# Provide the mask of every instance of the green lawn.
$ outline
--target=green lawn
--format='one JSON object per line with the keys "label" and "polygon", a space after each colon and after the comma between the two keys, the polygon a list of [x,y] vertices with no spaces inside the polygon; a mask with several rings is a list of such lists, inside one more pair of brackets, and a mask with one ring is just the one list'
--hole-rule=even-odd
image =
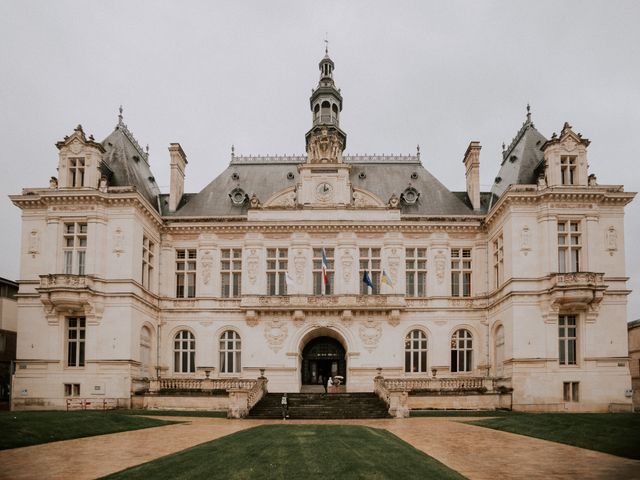
{"label": "green lawn", "polygon": [[63,440],[146,428],[170,424],[174,422],[128,415],[111,411],[24,411],[18,412],[0,411],[0,450]]}
{"label": "green lawn", "polygon": [[463,477],[439,462],[409,445],[387,431],[359,426],[325,425],[264,425],[236,433],[130,469],[124,470],[105,478],[114,479],[238,479],[365,479],[369,480],[388,479],[459,479]]}
{"label": "green lawn", "polygon": [[194,411],[172,410],[144,410],[140,409],[136,410],[129,410],[121,409],[117,412],[128,415],[156,416],[187,417],[200,417],[223,418],[227,418],[227,411]]}
{"label": "green lawn", "polygon": [[493,417],[509,415],[518,415],[517,412],[502,410],[410,410],[410,417]]}
{"label": "green lawn", "polygon": [[486,419],[468,422],[476,425],[548,440],[635,459],[640,459],[640,414],[627,413],[605,414],[572,414],[568,413],[548,414],[520,414],[506,415],[496,418]]}

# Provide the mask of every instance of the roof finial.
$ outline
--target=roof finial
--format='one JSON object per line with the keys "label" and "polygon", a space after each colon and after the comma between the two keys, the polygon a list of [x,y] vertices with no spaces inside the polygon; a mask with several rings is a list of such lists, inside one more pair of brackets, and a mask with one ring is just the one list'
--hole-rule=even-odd
{"label": "roof finial", "polygon": [[325,36],[325,41],[324,39],[325,45],[325,53],[328,57],[328,34],[326,31]]}
{"label": "roof finial", "polygon": [[527,122],[531,123],[531,112],[530,105],[528,102],[526,107],[527,113]]}
{"label": "roof finial", "polygon": [[149,154],[149,144],[146,144],[146,153],[148,157]]}
{"label": "roof finial", "polygon": [[417,158],[420,159],[420,146],[421,145],[417,144]]}
{"label": "roof finial", "polygon": [[232,143],[231,150],[231,154],[232,160],[235,156],[235,147]]}
{"label": "roof finial", "polygon": [[502,152],[504,153],[506,149],[506,145],[504,141],[502,143]]}
{"label": "roof finial", "polygon": [[119,107],[118,124],[118,125],[122,125],[123,123],[123,107],[121,104]]}

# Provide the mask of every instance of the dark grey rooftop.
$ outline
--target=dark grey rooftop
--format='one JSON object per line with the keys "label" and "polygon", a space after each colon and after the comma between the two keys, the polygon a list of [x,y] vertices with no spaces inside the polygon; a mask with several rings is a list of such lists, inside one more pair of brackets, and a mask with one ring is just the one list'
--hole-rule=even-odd
{"label": "dark grey rooftop", "polygon": [[503,157],[500,170],[495,179],[491,192],[496,198],[501,197],[508,187],[513,184],[536,184],[539,171],[543,164],[543,153],[541,148],[547,140],[535,127],[528,114],[527,119],[522,126],[507,149],[503,153]]}
{"label": "dark grey rooftop", "polygon": [[[488,201],[484,201],[484,208],[480,211],[475,211],[471,208],[466,192],[456,193],[450,191],[423,167],[418,156],[408,155],[344,155],[344,163],[351,165],[350,180],[354,187],[366,190],[376,195],[385,204],[393,194],[399,197],[405,189],[411,187],[421,194],[415,205],[401,205],[401,213],[409,215],[481,215],[485,213]],[[186,195],[175,213],[168,212],[168,195],[161,195],[162,214],[177,217],[222,216],[241,216],[246,215],[248,207],[247,203],[240,206],[233,205],[229,195],[233,189],[240,188],[249,196],[255,194],[263,204],[275,194],[300,182],[296,165],[306,162],[306,156],[268,156],[246,157],[234,156],[228,168],[223,172],[199,193]]]}
{"label": "dark grey rooftop", "polygon": [[154,208],[158,210],[158,199],[160,192],[148,163],[148,154],[143,151],[125,124],[119,122],[115,129],[102,143],[106,151],[103,156],[103,162],[109,170],[109,186],[134,186]]}

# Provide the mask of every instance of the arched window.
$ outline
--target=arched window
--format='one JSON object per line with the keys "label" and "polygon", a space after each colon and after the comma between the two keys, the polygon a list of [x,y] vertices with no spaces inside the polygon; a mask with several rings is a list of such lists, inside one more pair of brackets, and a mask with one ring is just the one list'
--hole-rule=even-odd
{"label": "arched window", "polygon": [[220,373],[239,373],[241,370],[241,339],[238,333],[231,330],[227,330],[220,336]]}
{"label": "arched window", "polygon": [[150,328],[146,326],[142,326],[140,334],[140,352],[141,374],[144,377],[150,377],[152,371],[151,352],[152,334]]}
{"label": "arched window", "polygon": [[427,335],[421,330],[416,329],[409,332],[405,339],[405,372],[410,373],[423,373],[427,372]]}
{"label": "arched window", "polygon": [[472,355],[473,351],[472,344],[472,335],[467,329],[459,329],[453,335],[451,341],[451,372],[468,372],[472,371]]}
{"label": "arched window", "polygon": [[327,101],[323,101],[321,105],[321,122],[330,122],[331,116],[331,104]]}
{"label": "arched window", "polygon": [[504,334],[504,329],[501,324],[495,331],[494,345],[495,357],[495,368],[496,376],[503,376],[504,349],[504,345],[505,341]]}
{"label": "arched window", "polygon": [[332,119],[335,121],[337,121],[338,117],[338,108],[336,104],[332,104]]}
{"label": "arched window", "polygon": [[191,373],[195,372],[195,336],[189,331],[183,330],[178,332],[174,338],[174,372],[179,373]]}

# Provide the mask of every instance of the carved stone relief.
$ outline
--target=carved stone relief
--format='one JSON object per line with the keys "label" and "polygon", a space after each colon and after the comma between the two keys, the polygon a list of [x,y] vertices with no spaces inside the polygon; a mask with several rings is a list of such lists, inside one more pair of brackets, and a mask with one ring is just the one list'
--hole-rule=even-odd
{"label": "carved stone relief", "polygon": [[341,259],[343,275],[343,279],[345,284],[350,284],[352,276],[352,267],[354,259],[350,249],[348,249],[343,252]]}
{"label": "carved stone relief", "polygon": [[213,261],[212,255],[210,251],[205,251],[202,257],[202,263],[203,281],[206,286],[210,283],[212,275]]}
{"label": "carved stone relief", "polygon": [[612,257],[618,248],[617,245],[617,232],[614,226],[609,226],[605,234],[605,241],[606,249]]}
{"label": "carved stone relief", "polygon": [[389,274],[391,278],[391,281],[395,284],[397,281],[400,262],[400,258],[398,254],[398,248],[391,248],[390,255],[388,259]]}
{"label": "carved stone relief", "polygon": [[255,285],[257,278],[259,260],[256,249],[252,248],[248,257],[247,262],[247,268],[248,278],[251,285]]}
{"label": "carved stone relief", "polygon": [[302,285],[304,281],[304,275],[306,260],[303,250],[297,250],[294,259],[295,277],[297,285]]}
{"label": "carved stone relief", "polygon": [[521,250],[524,254],[526,256],[531,249],[530,238],[530,231],[529,226],[525,225],[522,227],[521,234]]}
{"label": "carved stone relief", "polygon": [[32,255],[33,259],[40,251],[40,236],[38,230],[35,229],[30,232],[29,237],[28,244],[28,248],[27,252]]}
{"label": "carved stone relief", "polygon": [[117,227],[113,235],[113,241],[114,247],[113,252],[119,257],[121,253],[124,253],[124,233],[121,227]]}
{"label": "carved stone relief", "polygon": [[280,195],[268,203],[267,206],[271,207],[275,207],[294,208],[296,205],[296,190],[290,190]]}
{"label": "carved stone relief", "polygon": [[370,317],[362,321],[362,322],[359,328],[359,335],[366,349],[371,353],[376,348],[382,335],[382,329],[381,322]]}
{"label": "carved stone relief", "polygon": [[288,329],[284,320],[276,318],[274,318],[266,323],[264,334],[270,348],[276,353],[282,348],[284,342],[288,335]]}
{"label": "carved stone relief", "polygon": [[445,275],[446,263],[446,256],[443,250],[438,250],[437,255],[436,253],[435,259],[436,277],[439,284],[443,283]]}

